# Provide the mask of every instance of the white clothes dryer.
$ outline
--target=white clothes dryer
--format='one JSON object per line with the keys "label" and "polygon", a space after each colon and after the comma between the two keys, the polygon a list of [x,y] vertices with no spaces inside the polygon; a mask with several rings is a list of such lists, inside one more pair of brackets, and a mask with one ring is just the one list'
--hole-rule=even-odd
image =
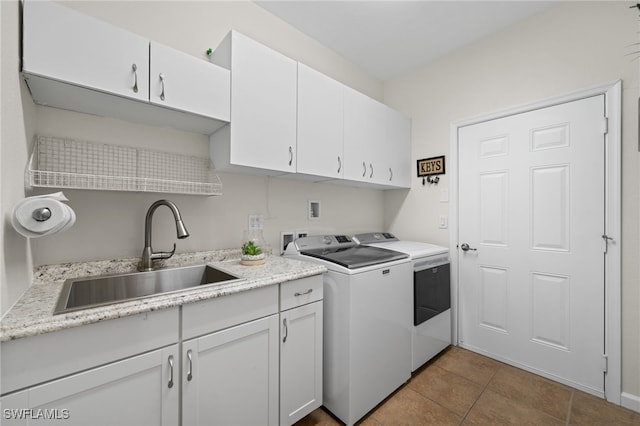
{"label": "white clothes dryer", "polygon": [[412,372],[421,366],[451,344],[452,338],[450,268],[449,249],[444,247],[422,242],[398,240],[392,233],[362,233],[353,237],[359,244],[374,247],[385,248],[408,254],[411,258],[413,269],[413,278],[408,284],[411,288],[413,301],[412,306],[413,322],[411,343],[412,361]]}

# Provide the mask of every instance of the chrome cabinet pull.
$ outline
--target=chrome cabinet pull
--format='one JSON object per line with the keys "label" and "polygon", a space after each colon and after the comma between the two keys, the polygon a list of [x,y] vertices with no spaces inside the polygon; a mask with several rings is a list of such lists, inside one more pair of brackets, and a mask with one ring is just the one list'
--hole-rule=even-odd
{"label": "chrome cabinet pull", "polygon": [[365,177],[366,173],[366,164],[363,160],[363,173],[362,177]]}
{"label": "chrome cabinet pull", "polygon": [[161,74],[160,72],[159,77],[161,84],[161,91],[160,98],[163,102],[165,99],[165,91],[164,76],[162,72]]}
{"label": "chrome cabinet pull", "polygon": [[187,352],[187,356],[189,365],[188,366],[187,377],[187,381],[191,381],[193,377],[192,372],[192,350],[188,350]]}
{"label": "chrome cabinet pull", "polygon": [[288,165],[290,166],[292,165],[293,157],[293,151],[291,146],[289,146],[289,161]]}
{"label": "chrome cabinet pull", "polygon": [[134,62],[134,64],[132,64],[132,70],[134,75],[134,79],[133,92],[136,93],[138,92],[138,85],[137,70],[137,66]]}
{"label": "chrome cabinet pull", "polygon": [[370,164],[370,178],[372,178],[374,173],[373,167],[371,162]]}
{"label": "chrome cabinet pull", "polygon": [[174,359],[173,355],[171,355],[168,357],[168,361],[170,368],[170,378],[168,384],[168,388],[172,388],[174,384],[174,379],[173,381],[174,373]]}
{"label": "chrome cabinet pull", "polygon": [[392,168],[389,168],[390,178],[389,176],[389,181],[392,181],[393,175],[393,173]]}
{"label": "chrome cabinet pull", "polygon": [[302,293],[298,292],[295,292],[294,295],[295,296],[297,297],[300,296],[308,294],[309,294],[314,290],[311,288],[306,291]]}
{"label": "chrome cabinet pull", "polygon": [[341,159],[339,155],[337,158],[338,162],[338,166],[337,173],[340,173],[342,164],[341,163]]}
{"label": "chrome cabinet pull", "polygon": [[283,320],[284,331],[285,331],[283,339],[283,343],[285,343],[287,339],[288,334],[288,330],[287,321],[285,317]]}

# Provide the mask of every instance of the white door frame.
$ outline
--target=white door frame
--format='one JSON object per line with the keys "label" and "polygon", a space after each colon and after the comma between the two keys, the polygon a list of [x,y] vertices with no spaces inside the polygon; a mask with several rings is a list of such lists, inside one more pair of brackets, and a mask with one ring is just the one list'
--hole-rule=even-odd
{"label": "white door frame", "polygon": [[450,210],[450,244],[452,299],[453,343],[458,344],[459,313],[458,308],[459,299],[458,270],[460,254],[458,248],[458,181],[459,175],[458,128],[573,101],[604,94],[606,109],[605,113],[608,118],[608,131],[606,135],[605,184],[606,197],[605,204],[605,225],[606,235],[614,239],[609,245],[605,263],[605,347],[607,358],[607,374],[605,378],[606,400],[619,405],[621,400],[621,179],[621,80],[583,90],[489,114],[453,122],[450,129]]}

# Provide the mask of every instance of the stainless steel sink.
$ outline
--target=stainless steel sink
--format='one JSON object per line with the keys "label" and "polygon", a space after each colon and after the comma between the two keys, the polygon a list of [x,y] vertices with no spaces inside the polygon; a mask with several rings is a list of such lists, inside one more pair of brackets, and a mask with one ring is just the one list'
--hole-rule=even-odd
{"label": "stainless steel sink", "polygon": [[154,271],[71,279],[65,281],[62,291],[53,314],[58,314],[142,298],[149,296],[169,293],[200,286],[240,281],[242,279],[215,268],[203,265],[176,268],[155,270]]}

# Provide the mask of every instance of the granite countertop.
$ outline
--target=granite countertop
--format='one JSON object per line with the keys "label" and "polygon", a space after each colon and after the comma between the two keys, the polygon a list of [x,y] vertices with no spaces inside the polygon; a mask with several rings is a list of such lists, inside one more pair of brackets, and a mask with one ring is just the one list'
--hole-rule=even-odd
{"label": "granite countertop", "polygon": [[268,256],[264,265],[254,266],[245,266],[240,264],[240,252],[236,250],[219,250],[217,251],[177,254],[160,267],[175,267],[202,264],[207,264],[244,279],[241,281],[205,286],[99,307],[56,315],[53,312],[65,279],[110,274],[127,273],[136,271],[139,258],[48,265],[39,267],[35,271],[32,285],[0,321],[0,342],[22,338],[112,319],[148,312],[227,295],[324,273],[327,269],[322,265],[279,256]]}

